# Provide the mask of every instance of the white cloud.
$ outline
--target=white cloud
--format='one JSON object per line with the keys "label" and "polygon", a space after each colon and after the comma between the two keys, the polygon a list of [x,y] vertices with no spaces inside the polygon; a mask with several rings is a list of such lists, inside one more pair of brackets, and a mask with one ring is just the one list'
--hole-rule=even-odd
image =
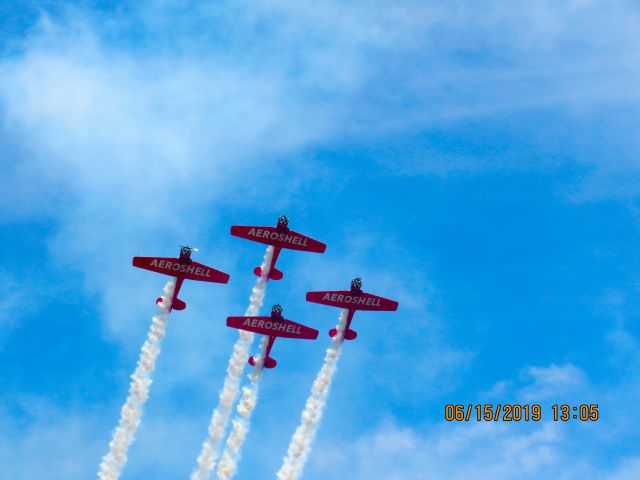
{"label": "white cloud", "polygon": [[105,446],[104,441],[96,437],[94,428],[100,423],[95,413],[83,414],[62,409],[35,397],[19,399],[15,407],[23,411],[19,421],[5,408],[0,413],[0,422],[2,434],[0,438],[0,461],[3,466],[3,475],[16,480],[24,480],[36,478],[49,479],[79,479],[95,472],[100,452]]}
{"label": "white cloud", "polygon": [[[283,2],[221,6],[202,1],[187,9],[179,2],[147,2],[130,10],[131,19],[114,13],[91,14],[73,9],[58,17],[44,16],[25,42],[22,53],[1,61],[0,95],[6,132],[15,137],[27,153],[8,171],[12,178],[3,194],[3,205],[20,204],[19,212],[54,216],[62,225],[53,249],[58,257],[98,255],[105,260],[91,275],[120,276],[123,272],[108,267],[115,258],[114,237],[121,247],[144,243],[159,249],[159,238],[179,229],[187,238],[202,235],[221,210],[213,204],[254,204],[265,188],[286,183],[281,194],[286,198],[302,186],[299,177],[283,183],[285,175],[272,172],[291,168],[293,156],[316,144],[369,137],[419,129],[452,118],[466,118],[552,102],[635,99],[635,82],[628,81],[628,72],[637,72],[637,52],[633,49],[634,23],[627,19],[630,3],[574,2],[561,5],[541,0],[517,5],[503,1],[481,8],[465,1],[446,6],[416,2],[309,3]],[[437,158],[431,162],[394,159],[393,169],[420,171],[476,170],[479,159]],[[208,222],[197,222],[193,209],[207,210]],[[313,178],[315,169],[297,169],[296,174]],[[139,37],[131,37],[132,24],[139,29]],[[108,280],[95,281],[100,289]],[[254,184],[239,192],[243,183]]]}
{"label": "white cloud", "polygon": [[[44,290],[46,289],[40,281],[33,281],[31,272],[21,272],[23,278],[16,278],[15,274],[10,273],[5,270],[0,270],[0,349],[2,349],[3,342],[10,334],[13,329],[19,326],[21,320],[32,313],[36,309],[34,304],[39,299],[45,296]],[[29,288],[33,283],[37,283],[37,288]]]}
{"label": "white cloud", "polygon": [[[501,1],[481,8],[465,1],[446,6],[409,2],[361,2],[356,4],[277,2],[220,6],[203,1],[188,9],[175,2],[147,2],[132,10],[133,22],[141,31],[142,48],[133,42],[126,29],[132,26],[121,18],[70,11],[63,19],[45,17],[26,43],[23,55],[2,61],[0,91],[9,132],[27,137],[32,160],[21,169],[49,178],[45,185],[68,186],[89,216],[105,210],[136,211],[136,219],[157,220],[167,203],[178,209],[191,207],[196,198],[205,204],[215,198],[230,200],[229,178],[238,179],[269,155],[294,153],[318,142],[343,138],[348,130],[366,138],[420,128],[454,118],[466,118],[545,104],[629,100],[636,102],[637,51],[630,47],[635,34],[630,2],[574,2],[561,4],[541,0],[516,4]],[[475,170],[479,160],[462,158],[406,164],[410,169]]]}
{"label": "white cloud", "polygon": [[[3,466],[3,477],[18,480],[44,479],[49,480],[75,480],[95,478],[101,457],[107,452],[107,442],[117,416],[115,408],[68,406],[60,406],[43,397],[30,396],[17,398],[4,403],[0,415],[0,460]],[[201,437],[206,431],[206,421],[202,418],[176,411],[171,415],[156,415],[159,404],[151,399],[146,417],[136,435],[136,439],[130,451],[129,460],[122,478],[145,478],[149,476],[160,479],[187,477],[200,444]],[[168,407],[159,402],[162,410],[166,412]]]}
{"label": "white cloud", "polygon": [[347,472],[350,479],[356,480],[382,477],[401,480],[465,480],[471,478],[482,480],[508,480],[557,478],[564,480],[612,480],[637,478],[640,473],[640,460],[636,457],[623,457],[610,466],[598,464],[597,459],[585,457],[578,447],[574,452],[570,447],[575,441],[564,425],[546,422],[532,426],[500,423],[443,424],[428,433],[412,428],[402,428],[392,423],[384,424],[354,442],[324,442],[315,450],[305,476],[308,480],[344,478]]}
{"label": "white cloud", "polygon": [[608,480],[632,480],[637,479],[640,475],[640,458],[628,458],[621,462],[614,471],[604,478]]}
{"label": "white cloud", "polygon": [[[418,479],[466,479],[470,478],[500,480],[559,478],[565,480],[583,479],[604,480],[635,478],[640,474],[640,458],[619,452],[612,457],[603,450],[602,444],[624,446],[637,429],[637,420],[628,416],[626,426],[615,428],[611,421],[627,408],[635,408],[636,399],[628,394],[636,388],[637,380],[628,378],[604,394],[603,388],[592,388],[583,371],[572,364],[552,365],[545,367],[528,367],[515,379],[496,383],[488,395],[480,395],[481,403],[543,403],[542,422],[415,422],[403,427],[396,421],[386,421],[355,439],[337,442],[334,435],[322,438],[312,456],[305,479],[342,479],[346,471],[353,480],[380,477],[405,480]],[[581,393],[583,402],[598,399],[602,417],[598,423],[552,422],[551,403],[576,403],[577,393]]]}
{"label": "white cloud", "polygon": [[444,424],[428,435],[410,428],[399,428],[392,424],[385,425],[350,445],[343,444],[325,445],[316,449],[316,455],[306,478],[341,478],[347,470],[354,480],[372,478],[377,474],[390,479],[462,479],[475,478],[479,479],[544,478],[540,473],[552,471],[551,467],[558,463],[557,447],[562,440],[561,430],[550,424],[523,432],[507,424],[474,423],[463,425]]}
{"label": "white cloud", "polygon": [[545,405],[551,405],[557,403],[579,404],[585,402],[590,403],[589,399],[593,399],[595,391],[585,372],[577,366],[570,363],[559,365],[553,364],[543,367],[529,366],[522,369],[516,379],[502,379],[497,381],[485,392],[481,392],[481,398],[488,403],[503,402],[514,402],[534,404],[541,403]]}
{"label": "white cloud", "polygon": [[568,402],[568,396],[575,397],[577,393],[584,393],[588,388],[587,378],[584,372],[579,368],[570,364],[561,365],[559,366],[553,364],[547,367],[530,367],[526,369],[524,375],[532,380],[532,383],[519,391],[519,398],[526,402],[555,401],[559,398],[564,398],[563,402]]}

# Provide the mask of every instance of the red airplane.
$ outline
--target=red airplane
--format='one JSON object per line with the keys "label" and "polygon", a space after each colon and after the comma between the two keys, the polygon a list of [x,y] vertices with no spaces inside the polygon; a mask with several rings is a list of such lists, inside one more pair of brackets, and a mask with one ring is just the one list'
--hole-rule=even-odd
{"label": "red airplane", "polygon": [[[276,227],[243,226],[231,226],[231,235],[269,245],[274,246],[274,250],[269,269],[269,278],[275,280],[279,280],[283,278],[283,273],[275,268],[276,261],[282,248],[320,253],[324,253],[327,246],[323,243],[288,229],[288,219],[284,214],[278,218],[278,222]],[[260,266],[254,269],[254,274],[259,277],[263,274]]]}
{"label": "red airplane", "polygon": [[[306,295],[306,301],[348,309],[348,317],[343,335],[343,339],[352,340],[357,337],[357,332],[350,328],[351,321],[356,310],[391,311],[396,311],[398,307],[398,302],[364,292],[361,290],[362,282],[360,278],[354,278],[351,283],[351,289],[348,291],[328,291],[308,292]],[[334,337],[337,333],[337,329],[334,328],[329,331],[329,336]]]}
{"label": "red airplane", "polygon": [[[269,341],[265,353],[264,368],[274,368],[277,364],[276,360],[269,356],[272,347],[276,337],[316,340],[319,331],[306,326],[283,318],[282,313],[283,308],[277,304],[272,307],[271,316],[256,316],[228,317],[226,322],[227,326],[257,333],[269,336]],[[251,356],[248,361],[251,365],[255,366],[256,362],[256,358]]]}
{"label": "red airplane", "polygon": [[[186,307],[186,303],[179,299],[178,295],[184,279],[226,284],[229,280],[230,276],[223,272],[194,261],[191,258],[192,248],[187,246],[182,246],[180,250],[180,254],[178,258],[166,257],[133,257],[133,266],[160,273],[176,277],[176,282],[169,312],[173,309],[178,310],[184,310]],[[162,300],[162,296],[155,301],[159,304]]]}

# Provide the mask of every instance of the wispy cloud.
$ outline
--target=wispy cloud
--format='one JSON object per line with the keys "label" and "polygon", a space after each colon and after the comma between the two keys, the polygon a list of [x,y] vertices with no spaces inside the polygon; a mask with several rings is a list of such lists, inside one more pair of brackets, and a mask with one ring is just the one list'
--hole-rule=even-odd
{"label": "wispy cloud", "polygon": [[306,477],[310,479],[338,479],[348,470],[352,479],[368,479],[383,471],[386,478],[402,480],[423,479],[437,479],[494,478],[499,480],[522,479],[559,478],[565,480],[583,479],[630,480],[637,477],[640,472],[640,459],[633,456],[623,457],[612,465],[600,465],[593,459],[586,458],[579,452],[567,451],[565,447],[572,440],[561,424],[546,424],[531,429],[510,425],[479,424],[441,428],[430,434],[424,434],[408,428],[401,428],[392,424],[385,425],[354,443],[324,444],[317,452]]}
{"label": "wispy cloud", "polygon": [[[353,442],[335,443],[335,439],[323,442],[312,458],[308,478],[340,478],[348,468],[351,478],[358,479],[372,478],[375,472],[384,472],[385,477],[396,479],[453,478],[540,479],[552,476],[562,479],[631,479],[640,474],[640,458],[632,455],[619,455],[609,458],[602,450],[602,442],[619,445],[638,426],[634,419],[625,431],[604,431],[601,424],[574,424],[551,421],[551,408],[543,408],[543,419],[540,423],[528,422],[474,422],[422,424],[418,426],[401,426],[392,421],[387,421]],[[584,373],[577,367],[568,364],[561,366],[535,367],[527,368],[518,379],[497,384],[489,397],[484,397],[488,403],[560,403],[576,401],[580,395],[591,402],[599,401],[603,424],[606,418],[623,404],[637,404],[633,398],[620,399],[622,394],[637,386],[637,380],[618,385],[612,393],[598,395],[602,390],[589,386]]]}
{"label": "wispy cloud", "polygon": [[14,414],[4,408],[0,413],[0,423],[2,427],[0,438],[0,460],[5,465],[3,469],[6,475],[17,480],[36,478],[84,478],[91,475],[104,442],[95,437],[93,427],[101,423],[96,412],[73,412],[61,408],[41,399],[31,397],[20,399],[17,406],[23,413],[19,421]]}

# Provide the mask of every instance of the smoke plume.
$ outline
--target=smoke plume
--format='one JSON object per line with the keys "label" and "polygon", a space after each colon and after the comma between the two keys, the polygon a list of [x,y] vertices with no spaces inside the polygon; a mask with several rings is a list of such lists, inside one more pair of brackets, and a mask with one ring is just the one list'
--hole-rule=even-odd
{"label": "smoke plume", "polygon": [[145,342],[142,347],[137,366],[132,376],[128,396],[122,409],[118,426],[114,431],[109,447],[109,452],[103,457],[98,474],[100,480],[117,480],[127,460],[127,452],[134,439],[134,435],[141,421],[143,407],[148,397],[157,358],[160,352],[160,344],[165,335],[174,288],[176,281],[169,281],[164,288],[162,300],[158,305],[158,311],[154,317]]}
{"label": "smoke plume", "polygon": [[227,439],[225,448],[216,471],[218,480],[230,480],[235,475],[237,468],[237,464],[240,457],[241,450],[250,426],[251,416],[257,404],[259,382],[263,372],[263,362],[265,357],[265,353],[269,340],[269,336],[263,336],[260,345],[260,352],[256,358],[255,366],[251,374],[248,375],[250,382],[249,386],[243,388],[241,398],[237,408],[237,413],[235,417],[232,421],[232,430]]}
{"label": "smoke plume", "polygon": [[297,428],[290,442],[286,456],[280,469],[277,473],[278,480],[296,480],[301,477],[306,462],[317,430],[322,416],[340,355],[343,342],[343,334],[349,310],[343,309],[340,315],[337,327],[337,334],[333,337],[331,345],[327,348],[323,364],[315,380],[301,416],[301,422]]}
{"label": "smoke plume", "polygon": [[[208,431],[208,437],[203,444],[201,451],[197,459],[197,466],[191,476],[191,480],[206,480],[215,465],[215,459],[229,419],[232,407],[238,395],[241,377],[249,356],[249,350],[254,339],[254,333],[239,329],[239,337],[234,345],[232,354],[228,363],[227,372],[217,407],[213,411]],[[253,287],[250,303],[244,316],[257,316],[263,303],[267,285],[270,265],[274,247],[269,246],[266,251],[262,266],[262,274]]]}

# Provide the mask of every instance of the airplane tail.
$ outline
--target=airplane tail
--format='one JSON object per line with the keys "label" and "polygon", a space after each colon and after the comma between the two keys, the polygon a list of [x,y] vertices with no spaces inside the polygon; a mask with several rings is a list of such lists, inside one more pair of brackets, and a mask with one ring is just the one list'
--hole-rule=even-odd
{"label": "airplane tail", "polygon": [[[347,329],[344,333],[344,339],[347,340],[354,340],[357,336],[357,332],[351,329]],[[329,336],[334,337],[338,334],[337,329],[334,328],[329,331]]]}
{"label": "airplane tail", "polygon": [[[264,368],[273,368],[277,365],[277,361],[274,358],[270,357],[266,357],[266,358],[263,365]],[[248,361],[252,366],[255,366],[255,357],[251,356]]]}
{"label": "airplane tail", "polygon": [[[275,268],[272,268],[269,272],[269,278],[273,280],[280,280],[283,278],[284,274],[279,270]],[[259,277],[262,275],[262,271],[261,267],[256,267],[254,270],[254,274]]]}
{"label": "airplane tail", "polygon": [[[176,298],[172,301],[171,310],[179,310],[177,311],[184,310],[186,307],[186,303],[183,301],[177,298]],[[161,297],[157,298],[156,303],[160,303],[164,300],[162,299],[164,298]]]}

